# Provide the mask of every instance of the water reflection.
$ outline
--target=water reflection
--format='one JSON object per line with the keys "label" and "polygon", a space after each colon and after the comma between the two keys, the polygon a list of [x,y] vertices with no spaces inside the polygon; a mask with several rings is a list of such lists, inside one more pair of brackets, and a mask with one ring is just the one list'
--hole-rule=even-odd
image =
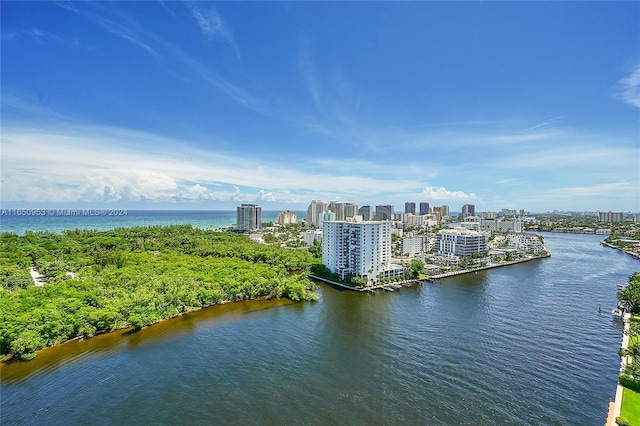
{"label": "water reflection", "polygon": [[219,322],[228,321],[247,313],[280,306],[290,305],[295,302],[285,299],[279,300],[261,300],[237,302],[214,306],[187,313],[183,315],[161,322],[134,332],[130,329],[117,330],[113,332],[98,335],[91,338],[74,340],[39,351],[34,359],[30,361],[13,360],[3,363],[0,371],[2,383],[7,383],[28,378],[30,375],[55,370],[61,365],[93,356],[105,356],[111,353],[128,348],[132,349],[141,345],[170,341],[195,332],[198,327],[210,322]]}

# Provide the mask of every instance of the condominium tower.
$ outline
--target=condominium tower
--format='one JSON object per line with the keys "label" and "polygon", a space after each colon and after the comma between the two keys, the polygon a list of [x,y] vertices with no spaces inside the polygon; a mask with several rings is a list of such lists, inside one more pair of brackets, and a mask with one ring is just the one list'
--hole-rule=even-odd
{"label": "condominium tower", "polygon": [[339,274],[343,280],[348,274],[370,280],[375,280],[382,274],[383,276],[393,270],[391,266],[391,222],[382,221],[355,221],[328,221],[323,223],[322,257],[324,265],[332,272]]}
{"label": "condominium tower", "polygon": [[320,227],[322,223],[323,219],[324,213],[327,209],[327,204],[319,200],[312,200],[307,210],[306,220],[308,224],[313,226]]}
{"label": "condominium tower", "polygon": [[375,220],[392,220],[393,216],[394,210],[392,205],[377,205],[375,211]]}
{"label": "condominium tower", "polygon": [[261,207],[255,204],[241,204],[241,206],[237,207],[237,219],[236,226],[237,230],[242,231],[249,231],[261,228]]}
{"label": "condominium tower", "polygon": [[405,205],[405,213],[410,213],[414,215],[416,214],[416,203],[414,202],[406,202]]}
{"label": "condominium tower", "polygon": [[419,209],[419,214],[421,215],[425,215],[430,213],[430,206],[429,202],[420,202]]}

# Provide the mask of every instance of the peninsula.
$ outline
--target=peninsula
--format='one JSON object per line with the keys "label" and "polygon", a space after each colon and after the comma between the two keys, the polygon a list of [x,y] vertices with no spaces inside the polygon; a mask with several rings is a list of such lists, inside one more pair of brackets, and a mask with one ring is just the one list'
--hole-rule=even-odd
{"label": "peninsula", "polygon": [[[242,235],[196,229],[186,224],[166,227],[146,227],[124,228],[107,231],[66,231],[61,234],[46,232],[29,232],[24,236],[7,233],[0,234],[0,263],[2,267],[0,278],[0,353],[30,359],[39,349],[79,337],[90,337],[99,333],[130,327],[135,329],[203,307],[234,301],[263,298],[288,298],[292,300],[315,300],[314,285],[302,272],[307,271],[314,259],[308,250],[289,250],[256,243]],[[35,270],[40,285],[34,285]]]}

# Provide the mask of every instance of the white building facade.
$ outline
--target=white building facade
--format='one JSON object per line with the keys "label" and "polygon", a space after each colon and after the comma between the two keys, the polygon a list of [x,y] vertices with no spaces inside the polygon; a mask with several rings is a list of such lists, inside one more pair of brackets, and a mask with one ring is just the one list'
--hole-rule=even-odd
{"label": "white building facade", "polygon": [[439,231],[436,235],[434,253],[444,256],[470,256],[475,252],[483,252],[487,250],[488,234],[465,229],[447,229]]}
{"label": "white building facade", "polygon": [[297,213],[294,212],[289,210],[286,210],[286,211],[278,213],[276,217],[275,224],[284,226],[285,225],[292,224],[296,224],[297,222]]}
{"label": "white building facade", "polygon": [[307,224],[321,228],[324,215],[324,213],[328,208],[327,204],[319,200],[313,200],[308,207],[306,220]]}
{"label": "white building facade", "polygon": [[430,238],[427,236],[413,236],[409,237],[404,237],[402,240],[402,253],[406,255],[416,255],[426,253],[430,251]]}
{"label": "white building facade", "polygon": [[320,243],[322,242],[322,238],[323,232],[319,229],[315,229],[317,230],[312,230],[306,231],[301,234],[304,239],[307,247],[309,247],[313,245],[314,241],[318,241]]}
{"label": "white building facade", "polygon": [[508,235],[508,246],[512,248],[518,249],[520,251],[529,252],[536,255],[540,254],[544,250],[544,246],[541,241],[538,235],[530,233],[513,233]]}
{"label": "white building facade", "polygon": [[325,221],[323,225],[322,256],[324,265],[332,272],[339,274],[342,279],[349,275],[365,278],[369,281],[375,281],[381,278],[387,278],[391,271],[395,271],[391,264],[391,223],[386,221]]}

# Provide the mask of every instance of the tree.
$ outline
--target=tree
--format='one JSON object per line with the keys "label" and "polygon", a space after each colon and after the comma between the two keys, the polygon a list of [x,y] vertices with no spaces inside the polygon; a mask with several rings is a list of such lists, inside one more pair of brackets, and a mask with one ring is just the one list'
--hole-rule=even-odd
{"label": "tree", "polygon": [[620,304],[628,308],[631,312],[636,313],[640,313],[640,273],[634,272],[629,278],[629,283],[623,290],[619,292],[618,296],[618,300]]}
{"label": "tree", "polygon": [[407,277],[410,279],[417,279],[424,270],[424,265],[422,261],[418,260],[413,260],[410,265],[409,269],[407,272]]}
{"label": "tree", "polygon": [[314,240],[312,245],[309,248],[310,253],[316,258],[321,258],[322,256],[322,247],[318,240]]}

